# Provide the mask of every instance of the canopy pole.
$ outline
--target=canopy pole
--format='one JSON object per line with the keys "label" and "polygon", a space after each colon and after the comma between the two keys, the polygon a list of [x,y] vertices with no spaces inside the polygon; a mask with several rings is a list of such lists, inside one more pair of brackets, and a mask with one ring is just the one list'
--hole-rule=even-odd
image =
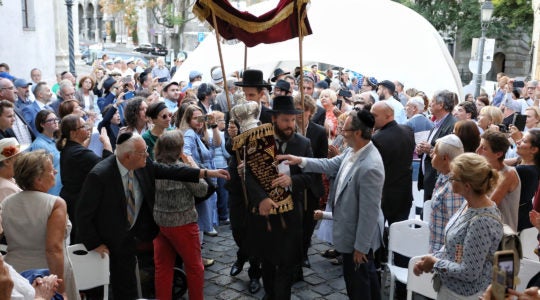
{"label": "canopy pole", "polygon": [[220,41],[220,37],[216,17],[214,12],[212,10],[212,15],[214,26],[214,27],[216,34],[216,39],[218,50],[220,62],[222,73],[223,79],[223,83],[226,97],[228,109],[229,113],[231,110],[231,102],[230,100],[226,75],[223,58]]}
{"label": "canopy pole", "polygon": [[[303,66],[303,35],[302,24],[301,22],[303,18],[300,13],[300,10],[297,4],[297,0],[295,0],[294,3],[295,9],[297,16],[299,34],[298,39],[299,37],[299,55],[300,73],[299,84],[298,84],[300,92],[302,109],[303,111],[305,107],[304,104],[304,96],[303,81],[304,77]],[[309,122],[302,117],[303,124],[301,129],[302,135],[306,136],[306,123]]]}
{"label": "canopy pole", "polygon": [[248,54],[247,47],[244,43],[244,61],[243,70],[244,72],[247,68],[247,56]]}

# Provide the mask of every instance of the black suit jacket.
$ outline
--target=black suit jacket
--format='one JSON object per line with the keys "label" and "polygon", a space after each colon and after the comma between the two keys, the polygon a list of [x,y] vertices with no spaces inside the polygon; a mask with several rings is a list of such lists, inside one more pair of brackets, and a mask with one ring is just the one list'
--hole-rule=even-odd
{"label": "black suit jacket", "polygon": [[[310,140],[312,151],[315,158],[328,158],[328,141],[324,127],[321,126],[310,121],[307,128],[305,136]],[[313,183],[310,190],[313,197],[317,198],[317,200],[324,195],[324,188],[321,174],[314,174],[314,185]]]}
{"label": "black suit jacket", "polygon": [[317,124],[321,126],[324,126],[325,121],[326,117],[326,110],[321,106],[317,105],[317,109],[315,113],[312,118],[312,121]]}
{"label": "black suit jacket", "polygon": [[[251,214],[248,220],[248,239],[252,254],[267,260],[276,265],[291,266],[299,264],[302,253],[302,214],[301,209],[305,193],[313,183],[313,173],[304,173],[300,167],[296,165],[290,167],[290,175],[292,182],[292,198],[294,205],[293,210],[276,215],[270,215],[268,218],[262,217],[257,214]],[[246,178],[246,185],[250,208],[250,211],[257,211],[260,202],[269,196],[251,174],[248,167]],[[312,150],[308,139],[298,134],[295,134],[287,143],[285,154],[290,154],[305,157],[312,157]]]}
{"label": "black suit jacket", "polygon": [[[431,162],[431,156],[424,154],[420,156],[421,164],[419,169],[418,186],[418,190],[424,189],[424,200],[428,200],[431,199],[432,194],[437,177],[437,171],[432,167]],[[431,144],[432,148],[434,147],[436,142],[438,138],[443,137],[453,132],[454,126],[457,120],[450,113],[443,121],[437,132],[436,132],[431,140]],[[434,128],[430,130],[430,136],[435,129]],[[426,158],[423,160],[423,156]],[[421,169],[424,168],[424,171]]]}
{"label": "black suit jacket", "polygon": [[415,145],[414,134],[411,128],[407,126],[397,124],[397,121],[391,121],[374,134],[372,140],[380,153],[384,164],[385,178],[382,195],[381,205],[385,218],[393,222],[398,218],[409,212],[413,198],[411,182],[412,182],[412,158]]}
{"label": "black suit jacket", "polygon": [[105,159],[96,165],[88,175],[84,183],[76,214],[79,226],[78,239],[89,249],[94,249],[103,243],[112,251],[123,251],[122,246],[126,238],[134,236],[143,242],[153,240],[159,229],[153,218],[153,208],[155,200],[155,179],[167,179],[192,182],[199,182],[199,169],[175,166],[168,166],[155,163],[148,159],[144,168],[137,169],[134,173],[143,193],[143,202],[134,226],[130,230],[127,219],[126,202],[124,188],[115,155]]}

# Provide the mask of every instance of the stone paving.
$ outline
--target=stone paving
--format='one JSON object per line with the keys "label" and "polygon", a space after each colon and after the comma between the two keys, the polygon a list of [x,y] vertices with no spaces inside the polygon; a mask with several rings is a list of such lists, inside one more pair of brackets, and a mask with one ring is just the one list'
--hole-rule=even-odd
{"label": "stone paving", "polygon": [[[236,258],[236,246],[229,226],[220,226],[218,230],[219,234],[215,237],[204,236],[204,243],[202,251],[203,257],[215,259],[215,264],[205,269],[205,282],[204,291],[205,299],[222,299],[226,300],[247,299],[262,299],[264,292],[262,288],[257,294],[250,294],[247,288],[249,279],[247,274],[248,262],[244,267],[244,271],[235,277],[229,275],[230,269]],[[303,268],[304,280],[294,284],[292,290],[292,299],[327,299],[331,300],[348,299],[342,274],[342,266],[331,265],[330,261],[319,254],[329,248],[328,244],[313,238],[311,247],[308,252],[311,268]],[[386,284],[383,293],[383,299],[388,299],[387,288],[390,284]]]}

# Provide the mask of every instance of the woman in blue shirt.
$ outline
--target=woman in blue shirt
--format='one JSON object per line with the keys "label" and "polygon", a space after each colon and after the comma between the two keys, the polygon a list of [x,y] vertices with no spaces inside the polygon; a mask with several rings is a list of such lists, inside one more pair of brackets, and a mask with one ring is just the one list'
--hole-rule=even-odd
{"label": "woman in blue shirt", "polygon": [[[191,105],[186,108],[181,121],[179,129],[183,131],[184,135],[184,154],[192,157],[199,166],[208,169],[216,169],[213,161],[214,151],[214,147],[221,145],[221,139],[217,127],[213,129],[212,137],[209,136],[206,126],[206,116],[203,115],[201,108],[196,105]],[[210,198],[196,205],[197,212],[199,217],[198,222],[200,230],[208,235],[213,236],[218,235],[214,227],[215,223],[213,212],[217,209],[217,195],[214,193]],[[212,124],[214,123],[212,119]]]}
{"label": "woman in blue shirt", "polygon": [[55,185],[47,192],[52,195],[59,196],[62,186],[60,171],[60,153],[56,147],[55,134],[58,131],[60,119],[50,110],[41,110],[36,116],[34,123],[38,132],[36,138],[29,148],[29,152],[34,150],[43,149],[53,156],[53,167],[57,172],[55,176]]}

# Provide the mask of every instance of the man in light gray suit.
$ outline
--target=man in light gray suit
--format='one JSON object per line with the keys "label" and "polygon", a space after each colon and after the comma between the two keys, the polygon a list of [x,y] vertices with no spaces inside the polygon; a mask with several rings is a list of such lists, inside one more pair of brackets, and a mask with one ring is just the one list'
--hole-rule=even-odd
{"label": "man in light gray suit", "polygon": [[349,299],[380,299],[380,285],[374,264],[374,258],[373,254],[382,244],[382,235],[384,226],[381,205],[382,190],[384,182],[384,166],[379,152],[370,140],[374,123],[374,116],[366,111],[351,111],[344,124],[342,134],[350,147],[342,154],[331,159],[320,159],[299,157],[290,155],[278,155],[277,160],[287,160],[290,165],[300,165],[304,172],[323,173],[330,175],[336,175],[336,180],[331,188],[328,201],[332,201],[334,222],[333,231],[333,240],[336,248],[343,256],[343,272]]}

